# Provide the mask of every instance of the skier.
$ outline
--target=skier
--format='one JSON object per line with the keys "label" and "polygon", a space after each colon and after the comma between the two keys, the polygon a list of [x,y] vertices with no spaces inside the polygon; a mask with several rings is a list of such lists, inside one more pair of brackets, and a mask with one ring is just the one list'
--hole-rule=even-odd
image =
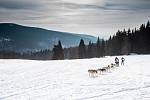
{"label": "skier", "polygon": [[121,65],[124,65],[125,58],[122,57],[121,60]]}
{"label": "skier", "polygon": [[119,65],[119,60],[116,56],[115,61],[115,63],[118,68]]}

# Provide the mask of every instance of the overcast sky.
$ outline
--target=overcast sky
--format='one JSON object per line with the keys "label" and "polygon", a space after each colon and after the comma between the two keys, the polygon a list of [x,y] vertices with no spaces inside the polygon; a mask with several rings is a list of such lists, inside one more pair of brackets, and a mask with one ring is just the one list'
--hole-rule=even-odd
{"label": "overcast sky", "polygon": [[125,28],[128,29],[129,27],[133,28],[135,27],[139,27],[138,25],[145,23],[149,20],[150,20],[150,0],[0,0],[0,22],[11,22],[24,25],[41,27],[43,28],[62,31],[68,32],[79,33],[83,33],[102,37],[106,38],[113,34],[119,29],[121,30]]}

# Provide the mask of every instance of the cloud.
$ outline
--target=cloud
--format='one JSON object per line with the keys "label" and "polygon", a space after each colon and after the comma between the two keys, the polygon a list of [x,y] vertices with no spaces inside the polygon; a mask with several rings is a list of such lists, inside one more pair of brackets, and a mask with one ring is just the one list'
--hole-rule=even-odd
{"label": "cloud", "polygon": [[148,13],[150,10],[150,1],[148,0],[35,0],[0,0],[0,22],[12,22],[21,24],[25,25],[42,27],[44,28],[63,31],[83,33],[94,34],[106,37],[115,32],[119,29],[134,27],[137,25],[141,24],[148,20],[150,20],[150,13]]}
{"label": "cloud", "polygon": [[150,1],[148,0],[111,0],[107,2],[105,6],[111,9],[115,9],[126,10],[149,10],[150,8]]}
{"label": "cloud", "polygon": [[30,9],[39,7],[39,4],[34,2],[32,2],[28,0],[0,0],[0,8],[7,9]]}
{"label": "cloud", "polygon": [[103,0],[103,2],[101,1],[102,2],[93,3],[89,4],[91,3],[87,3],[83,4],[85,3],[78,4],[80,3],[68,2],[64,2],[64,6],[69,8],[76,9],[94,9],[99,10],[97,9],[102,10],[149,10],[150,8],[150,1],[148,0],[141,0],[143,1],[139,0],[124,0],[126,1],[122,0]]}

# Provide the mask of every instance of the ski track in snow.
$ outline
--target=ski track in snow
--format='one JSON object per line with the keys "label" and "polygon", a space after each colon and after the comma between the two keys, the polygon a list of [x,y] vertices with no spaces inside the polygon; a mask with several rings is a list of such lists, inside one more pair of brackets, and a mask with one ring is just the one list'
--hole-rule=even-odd
{"label": "ski track in snow", "polygon": [[[150,55],[131,55],[129,56],[124,56],[125,60],[125,65],[123,66],[117,67],[111,70],[111,72],[104,73],[94,78],[89,77],[87,70],[90,69],[95,69],[99,68],[104,67],[111,63],[114,63],[114,56],[110,57],[99,58],[85,59],[70,60],[46,61],[22,60],[6,60],[1,59],[0,62],[0,100],[150,100]],[[123,56],[118,56],[119,59]]]}

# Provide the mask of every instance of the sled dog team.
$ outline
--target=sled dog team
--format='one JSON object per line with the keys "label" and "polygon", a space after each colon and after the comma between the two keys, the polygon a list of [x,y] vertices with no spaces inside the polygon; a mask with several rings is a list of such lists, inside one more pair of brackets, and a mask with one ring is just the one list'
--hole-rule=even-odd
{"label": "sled dog team", "polygon": [[97,74],[103,74],[105,72],[110,72],[112,68],[113,68],[117,65],[112,63],[110,64],[112,65],[109,65],[106,67],[101,68],[97,69],[90,69],[88,70],[89,76],[90,77],[95,77],[99,75]]}
{"label": "sled dog team", "polygon": [[[103,74],[105,72],[110,72],[111,70],[112,69],[116,67],[119,67],[119,60],[116,56],[115,61],[115,63],[116,64],[112,63],[109,65],[108,66],[97,69],[90,69],[88,70],[89,76],[90,77],[97,77],[99,73],[100,74]],[[122,56],[121,61],[121,65],[124,65],[124,62],[125,60]]]}

